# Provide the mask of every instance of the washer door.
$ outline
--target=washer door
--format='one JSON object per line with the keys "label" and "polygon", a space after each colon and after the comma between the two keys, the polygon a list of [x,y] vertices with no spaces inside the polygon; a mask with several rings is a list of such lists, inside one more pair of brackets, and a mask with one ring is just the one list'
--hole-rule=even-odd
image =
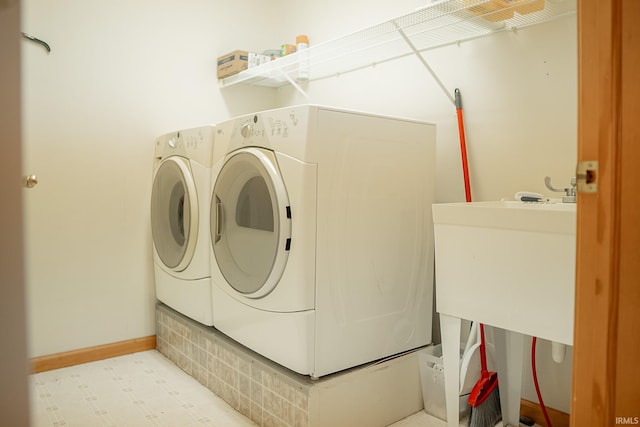
{"label": "washer door", "polygon": [[277,284],[281,277],[287,261],[291,239],[291,225],[289,203],[285,187],[278,170],[273,152],[254,148],[245,148],[232,153],[223,166],[216,180],[211,201],[210,220],[211,240],[216,261],[221,273],[232,288],[243,295],[252,298],[259,298],[269,293]]}
{"label": "washer door", "polygon": [[197,193],[187,160],[177,156],[172,156],[164,160],[157,169],[154,179],[151,198],[151,217],[152,233],[155,250],[163,264],[168,268],[177,272],[182,271],[187,268],[193,256],[197,240],[198,216]]}

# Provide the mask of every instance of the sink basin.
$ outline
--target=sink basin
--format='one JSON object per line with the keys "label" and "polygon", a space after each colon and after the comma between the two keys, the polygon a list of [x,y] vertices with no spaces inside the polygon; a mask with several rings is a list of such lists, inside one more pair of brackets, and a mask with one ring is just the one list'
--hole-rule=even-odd
{"label": "sink basin", "polygon": [[531,203],[516,201],[433,204],[433,212],[436,266],[436,307],[438,312],[459,318],[473,320],[504,329],[572,345],[574,305],[576,205],[567,203]]}
{"label": "sink basin", "polygon": [[437,204],[433,206],[434,223],[472,226],[548,233],[575,234],[575,223],[576,204],[556,202],[537,203],[514,201],[490,201],[484,202]]}

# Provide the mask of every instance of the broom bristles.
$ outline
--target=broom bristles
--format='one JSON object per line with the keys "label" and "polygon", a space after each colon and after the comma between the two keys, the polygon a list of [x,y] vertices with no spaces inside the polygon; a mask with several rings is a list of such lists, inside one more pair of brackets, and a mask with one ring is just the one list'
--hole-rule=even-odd
{"label": "broom bristles", "polygon": [[472,407],[469,419],[469,427],[494,427],[502,418],[500,401],[498,388],[496,387],[490,394],[483,403],[475,407]]}

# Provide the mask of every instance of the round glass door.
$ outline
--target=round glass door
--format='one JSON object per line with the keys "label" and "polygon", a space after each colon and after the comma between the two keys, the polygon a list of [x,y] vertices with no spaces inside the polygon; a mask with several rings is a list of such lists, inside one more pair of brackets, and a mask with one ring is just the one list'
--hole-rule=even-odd
{"label": "round glass door", "polygon": [[197,237],[198,218],[197,195],[192,177],[187,162],[179,157],[169,157],[161,163],[155,175],[151,195],[151,223],[154,246],[159,257],[165,266],[175,271],[182,271],[188,266],[192,258]]}
{"label": "round glass door", "polygon": [[246,148],[233,153],[227,160],[221,170],[215,183],[211,203],[211,242],[218,267],[229,285],[238,292],[248,297],[257,298],[266,295],[277,285],[286,264],[291,237],[291,223],[287,212],[289,205],[285,187],[278,173],[275,158],[272,152],[255,148]]}

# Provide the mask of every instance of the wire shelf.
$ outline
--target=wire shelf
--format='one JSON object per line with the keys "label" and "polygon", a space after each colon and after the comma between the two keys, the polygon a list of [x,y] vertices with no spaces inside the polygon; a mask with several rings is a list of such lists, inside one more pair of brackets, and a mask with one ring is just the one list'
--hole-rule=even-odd
{"label": "wire shelf", "polygon": [[416,53],[403,36],[403,33],[419,53],[439,47],[489,35],[497,32],[527,27],[576,13],[576,0],[440,0],[413,12],[323,43],[311,46],[307,49],[246,70],[221,80],[221,86],[225,87],[241,83],[261,86],[280,87],[291,83],[297,76],[301,66],[308,67],[308,79],[312,81],[349,72]]}

